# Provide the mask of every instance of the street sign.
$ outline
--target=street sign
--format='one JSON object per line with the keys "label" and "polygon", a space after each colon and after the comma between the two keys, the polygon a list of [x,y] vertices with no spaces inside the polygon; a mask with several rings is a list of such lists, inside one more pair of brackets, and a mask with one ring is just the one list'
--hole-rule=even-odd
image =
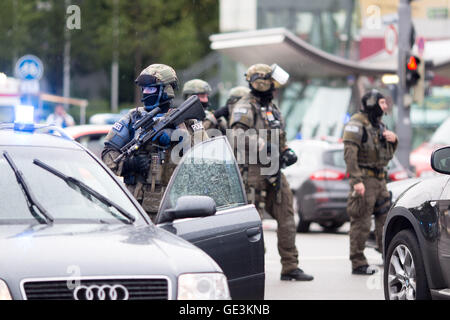
{"label": "street sign", "polygon": [[39,80],[27,80],[25,81],[21,81],[20,86],[20,91],[22,95],[25,94],[31,94],[35,95],[39,94],[40,90]]}
{"label": "street sign", "polygon": [[398,36],[397,31],[394,25],[392,24],[386,28],[384,40],[385,48],[386,52],[391,55],[393,54],[397,46],[398,42]]}
{"label": "street sign", "polygon": [[37,57],[33,55],[25,55],[18,60],[15,66],[15,71],[16,77],[22,80],[40,80],[42,77],[44,69],[42,61]]}

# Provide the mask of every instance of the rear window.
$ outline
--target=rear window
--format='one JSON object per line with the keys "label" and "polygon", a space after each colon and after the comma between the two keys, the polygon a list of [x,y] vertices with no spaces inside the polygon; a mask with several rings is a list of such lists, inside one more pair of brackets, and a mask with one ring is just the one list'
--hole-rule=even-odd
{"label": "rear window", "polygon": [[294,150],[297,155],[299,159],[299,160],[296,164],[298,165],[311,167],[309,166],[318,166],[316,165],[320,163],[320,157],[322,152],[322,148],[318,146],[302,146],[302,147],[294,149]]}
{"label": "rear window", "polygon": [[324,164],[331,166],[345,169],[346,168],[346,164],[344,158],[344,151],[342,150],[335,150],[331,151],[328,151],[324,152],[324,158],[323,156]]}

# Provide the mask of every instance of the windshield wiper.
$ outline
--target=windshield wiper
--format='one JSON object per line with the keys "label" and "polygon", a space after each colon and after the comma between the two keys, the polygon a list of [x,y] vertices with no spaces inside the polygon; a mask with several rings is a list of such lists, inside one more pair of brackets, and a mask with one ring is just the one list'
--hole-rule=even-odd
{"label": "windshield wiper", "polygon": [[[5,158],[15,174],[17,181],[21,187],[26,199],[28,207],[33,217],[41,223],[52,224],[54,219],[42,206],[37,200],[25,180],[23,173],[19,170],[11,157],[5,150],[3,153],[4,158]],[[38,209],[41,215],[36,212],[36,208]]]}
{"label": "windshield wiper", "polygon": [[[53,174],[64,181],[65,181],[68,186],[79,193],[86,198],[91,201],[93,201],[92,197],[96,199],[108,208],[113,207],[124,216],[127,218],[129,223],[131,224],[135,221],[135,217],[122,208],[118,205],[112,201],[91,188],[81,181],[73,177],[66,175],[54,168],[48,165],[37,159],[34,159],[33,162],[36,165]],[[108,210],[110,213],[112,211]]]}

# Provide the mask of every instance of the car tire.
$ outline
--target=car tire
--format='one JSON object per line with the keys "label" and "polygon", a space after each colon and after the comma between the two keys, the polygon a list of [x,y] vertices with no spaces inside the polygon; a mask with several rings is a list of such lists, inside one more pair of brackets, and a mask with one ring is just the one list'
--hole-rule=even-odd
{"label": "car tire", "polygon": [[427,300],[431,299],[430,291],[428,285],[424,266],[423,257],[416,237],[411,230],[402,230],[395,236],[389,244],[386,257],[384,261],[384,291],[386,300]]}
{"label": "car tire", "polygon": [[325,232],[336,232],[338,228],[340,228],[344,223],[345,222],[335,221],[330,221],[326,223],[320,223],[320,224],[323,228]]}
{"label": "car tire", "polygon": [[298,212],[299,220],[297,227],[297,232],[302,233],[308,233],[310,227],[311,221],[305,221],[303,217],[302,218],[302,214],[299,210]]}

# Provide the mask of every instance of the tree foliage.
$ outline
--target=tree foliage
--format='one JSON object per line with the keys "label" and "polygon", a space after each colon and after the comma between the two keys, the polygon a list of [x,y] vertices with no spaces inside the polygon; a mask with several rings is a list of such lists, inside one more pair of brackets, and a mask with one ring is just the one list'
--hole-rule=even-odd
{"label": "tree foliage", "polygon": [[[81,30],[70,30],[71,48],[71,75],[73,79],[84,79],[87,75],[102,72],[109,78],[113,52],[116,47],[119,53],[120,77],[120,102],[133,101],[135,87],[134,80],[139,72],[146,66],[152,63],[163,63],[171,65],[177,70],[183,69],[199,60],[210,51],[208,35],[218,32],[218,0],[118,0],[119,37],[116,44],[114,36],[114,0],[71,0],[69,5],[78,5],[81,10]],[[35,54],[45,63],[45,79],[48,84],[50,93],[62,94],[63,57],[67,14],[65,0],[1,0],[0,5],[0,71],[13,75],[13,67],[16,59],[25,54]],[[79,94],[84,94],[76,90],[79,84],[72,80],[71,89]],[[109,100],[109,91],[104,93],[104,99]],[[109,82],[104,86],[109,88]]]}

